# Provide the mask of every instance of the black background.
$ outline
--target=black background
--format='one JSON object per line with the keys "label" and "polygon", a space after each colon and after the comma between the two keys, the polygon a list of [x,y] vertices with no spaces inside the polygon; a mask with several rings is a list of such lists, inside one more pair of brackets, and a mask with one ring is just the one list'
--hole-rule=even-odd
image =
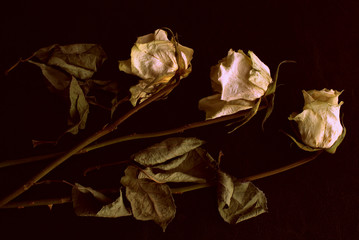
{"label": "black background", "polygon": [[[97,43],[102,45],[109,58],[96,77],[100,79],[119,79],[123,85],[123,94],[127,94],[128,87],[136,83],[136,79],[118,71],[117,61],[129,58],[130,50],[137,37],[150,33],[160,27],[168,27],[178,34],[180,43],[194,49],[193,71],[166,100],[154,103],[125,122],[114,135],[161,130],[204,119],[204,114],[197,109],[198,100],[211,94],[209,68],[225,56],[230,48],[254,51],[259,58],[270,67],[273,76],[278,63],[284,60],[294,60],[298,63],[284,65],[280,72],[275,109],[263,132],[260,127],[262,112],[237,132],[227,136],[224,124],[188,131],[177,136],[196,136],[207,141],[206,149],[216,158],[219,150],[223,150],[222,168],[233,175],[242,177],[282,166],[309,155],[291,145],[291,140],[278,130],[292,131],[287,117],[294,111],[301,111],[303,103],[301,90],[330,88],[344,91],[340,98],[344,103],[341,110],[345,114],[344,121],[348,134],[335,155],[325,153],[313,162],[282,174],[259,180],[254,183],[267,195],[269,212],[236,225],[226,224],[217,213],[215,189],[204,189],[176,196],[177,214],[164,233],[152,222],[137,221],[130,217],[115,219],[101,219],[75,216],[71,204],[54,206],[51,211],[46,207],[0,210],[0,235],[12,234],[11,240],[23,237],[55,238],[148,239],[358,239],[359,225],[358,123],[359,29],[359,3],[355,1],[215,1],[211,2],[159,1],[46,1],[18,1],[1,5],[0,24],[0,71],[6,70],[20,58],[29,56],[38,49],[52,44]],[[65,149],[102,127],[108,120],[108,113],[92,107],[87,128],[77,136],[66,136],[56,148],[44,146],[32,150],[31,139],[53,139],[64,130],[66,108],[58,97],[49,93],[37,68],[25,63],[20,65],[7,76],[1,75],[1,116],[0,158],[4,160]],[[101,170],[83,177],[82,173],[87,167],[107,162],[125,160],[133,153],[164,138],[125,143],[71,158],[48,175],[45,179],[61,179],[94,187],[118,186],[122,171],[121,167]],[[46,164],[38,163],[0,170],[0,196],[3,197]],[[30,199],[70,195],[70,186],[54,183],[34,187],[21,198]]]}

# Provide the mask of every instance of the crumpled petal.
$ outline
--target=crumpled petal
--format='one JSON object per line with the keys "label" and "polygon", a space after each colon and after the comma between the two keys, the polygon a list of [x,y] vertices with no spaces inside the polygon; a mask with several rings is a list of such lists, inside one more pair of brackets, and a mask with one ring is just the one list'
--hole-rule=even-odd
{"label": "crumpled petal", "polygon": [[252,108],[254,106],[255,102],[251,101],[248,101],[240,99],[231,101],[224,101],[220,99],[220,94],[216,94],[202,99],[199,102],[199,109],[202,110],[206,111],[206,119],[212,119],[224,116],[233,114],[240,111]]}
{"label": "crumpled petal", "polygon": [[[252,51],[248,51],[248,53],[251,59],[252,63],[252,69],[250,70],[250,74],[249,81],[256,86],[258,91],[259,92],[263,92],[262,96],[267,90],[269,85],[272,81],[270,74],[270,70]],[[259,87],[261,90],[258,89]]]}
{"label": "crumpled petal", "polygon": [[263,95],[267,89],[268,85],[272,82],[270,75],[269,69],[255,56],[253,52],[249,51],[250,57],[249,57],[242,51],[235,52],[231,49],[230,49],[227,56],[218,62],[219,63],[211,69],[211,75],[212,85],[219,86],[221,94],[221,100],[230,101],[230,100],[243,99],[251,101],[257,99]]}
{"label": "crumpled petal", "polygon": [[132,93],[131,102],[134,106],[139,99],[142,101],[157,91],[159,85],[168,83],[175,75],[178,71],[181,78],[187,77],[191,70],[191,62],[193,54],[193,49],[183,46],[168,39],[167,34],[164,30],[158,29],[154,33],[145,35],[138,38],[131,50],[131,57],[129,60],[119,61],[119,69],[124,72],[138,76],[142,79],[138,85],[132,87],[131,95]]}
{"label": "crumpled petal", "polygon": [[315,90],[307,91],[303,90],[303,94],[305,102],[305,105],[301,114],[289,116],[289,120],[293,120],[297,122],[298,126],[303,142],[309,146],[315,148],[322,148],[326,149],[331,147],[343,132],[343,128],[340,121],[340,108],[343,102],[338,103],[338,98],[341,93],[335,90],[324,89],[320,91]]}
{"label": "crumpled petal", "polygon": [[269,68],[251,51],[248,52],[249,56],[246,55],[242,50],[234,51],[230,49],[226,57],[219,61],[219,63],[211,68],[210,76],[213,89],[217,94],[201,99],[199,103],[199,109],[206,111],[206,119],[214,118],[231,114],[254,107],[255,101],[256,100],[264,95],[268,88],[268,86],[272,81]]}
{"label": "crumpled petal", "polygon": [[178,68],[177,62],[175,54],[175,48],[173,44],[169,41],[160,41],[156,40],[148,43],[136,43],[132,49],[131,54],[131,70],[133,74],[138,76],[143,79],[156,79],[156,82],[167,82],[173,77],[175,73]]}

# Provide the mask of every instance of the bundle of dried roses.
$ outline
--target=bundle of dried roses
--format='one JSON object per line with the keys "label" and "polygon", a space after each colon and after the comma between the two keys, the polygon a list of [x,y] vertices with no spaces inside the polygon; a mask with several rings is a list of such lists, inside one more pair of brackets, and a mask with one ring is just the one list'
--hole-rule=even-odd
{"label": "bundle of dried roses", "polygon": [[[273,108],[279,65],[274,79],[272,79],[269,68],[250,50],[247,56],[241,49],[236,52],[230,49],[228,55],[211,68],[210,75],[214,95],[199,100],[199,109],[206,112],[206,120],[159,132],[140,134],[134,134],[95,144],[96,140],[113,131],[124,121],[139,110],[152,102],[167,96],[191,71],[192,49],[179,44],[175,34],[169,40],[165,29],[158,29],[153,33],[139,37],[131,50],[131,59],[119,62],[119,70],[140,77],[139,82],[129,89],[130,97],[118,100],[118,86],[112,81],[93,80],[92,76],[106,59],[106,55],[101,46],[94,44],[77,44],[62,46],[56,44],[36,51],[31,57],[18,62],[27,62],[39,66],[50,90],[65,97],[68,103],[68,128],[65,132],[76,134],[85,127],[91,104],[99,106],[95,96],[91,96],[92,90],[99,89],[114,94],[109,108],[112,114],[118,105],[128,99],[133,106],[131,110],[109,124],[68,151],[49,155],[2,162],[1,167],[54,157],[58,158],[18,189],[0,201],[1,207],[24,206],[10,202],[28,189],[48,173],[73,155],[78,154],[120,142],[142,138],[164,136],[215,123],[232,120],[236,125],[232,132],[246,123],[260,110],[266,108],[267,112],[263,122],[269,117]],[[305,105],[302,113],[290,115],[289,119],[298,122],[301,142],[288,134],[299,147],[307,151],[317,151],[315,155],[284,167],[272,171],[241,179],[231,176],[220,169],[219,162],[214,160],[202,146],[205,142],[194,137],[187,138],[177,137],[168,138],[133,155],[121,179],[116,197],[110,197],[98,190],[83,186],[78,183],[73,185],[71,198],[56,202],[42,202],[42,204],[52,204],[72,201],[75,212],[78,216],[115,217],[132,216],[139,220],[153,220],[165,230],[167,226],[175,216],[176,208],[172,194],[213,186],[217,187],[218,210],[223,219],[229,223],[236,223],[256,216],[267,211],[267,200],[263,192],[250,181],[285,171],[312,160],[324,150],[333,153],[344,138],[346,131],[340,120],[339,113],[342,102],[338,103],[338,98],[341,92],[325,89],[307,91],[303,90]],[[186,187],[172,188],[172,183],[184,183]]]}

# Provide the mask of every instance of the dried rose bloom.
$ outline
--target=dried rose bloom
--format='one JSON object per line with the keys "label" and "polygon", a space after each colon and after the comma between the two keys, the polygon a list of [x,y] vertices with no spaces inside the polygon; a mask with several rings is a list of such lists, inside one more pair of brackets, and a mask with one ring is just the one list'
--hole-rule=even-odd
{"label": "dried rose bloom", "polygon": [[335,90],[329,90],[324,88],[323,90],[312,90],[308,91],[302,90],[305,102],[302,113],[298,114],[293,113],[289,118],[289,120],[293,120],[297,122],[301,137],[304,143],[313,148],[319,148],[328,149],[336,142],[343,131],[343,128],[340,121],[340,108],[343,102],[338,103],[338,98],[341,93]]}
{"label": "dried rose bloom", "polygon": [[241,49],[236,52],[230,49],[226,57],[219,61],[219,63],[211,68],[210,78],[211,78],[212,87],[216,94],[202,99],[199,102],[199,109],[206,111],[206,119],[211,119],[232,114],[239,111],[252,108],[255,104],[256,100],[263,96],[267,90],[269,85],[272,81],[269,68],[251,51],[248,51],[248,57]]}
{"label": "dried rose bloom", "polygon": [[172,41],[167,38],[167,34],[164,30],[158,29],[153,33],[139,37],[131,50],[131,58],[123,61],[119,61],[119,69],[129,74],[135,75],[141,78],[138,84],[130,88],[131,96],[130,102],[135,106],[138,100],[141,102],[155,93],[160,86],[167,83],[177,74],[181,78],[187,77],[191,70],[191,62],[193,54],[193,49],[181,45],[174,41]]}

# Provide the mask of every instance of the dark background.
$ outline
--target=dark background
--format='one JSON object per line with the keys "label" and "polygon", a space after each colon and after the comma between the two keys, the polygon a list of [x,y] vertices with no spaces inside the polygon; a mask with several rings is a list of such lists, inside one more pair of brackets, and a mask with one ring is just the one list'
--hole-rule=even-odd
{"label": "dark background", "polygon": [[[46,238],[155,239],[339,239],[358,239],[359,225],[358,123],[359,27],[359,3],[355,1],[210,1],[206,2],[156,1],[50,1],[44,2],[24,1],[2,4],[0,16],[0,71],[6,70],[21,57],[28,57],[39,48],[54,44],[87,43],[100,43],[110,57],[96,77],[100,79],[119,79],[123,85],[123,95],[137,79],[118,72],[117,61],[129,58],[130,50],[137,37],[150,33],[160,27],[168,27],[179,34],[180,43],[194,49],[193,71],[166,100],[154,103],[125,122],[114,135],[161,130],[204,119],[204,114],[197,109],[198,100],[211,94],[209,68],[225,56],[230,48],[254,51],[259,58],[270,67],[273,76],[277,66],[283,60],[294,60],[298,63],[284,65],[280,72],[274,112],[262,132],[260,125],[264,116],[262,112],[241,129],[230,135],[226,134],[227,129],[224,124],[188,131],[177,136],[196,136],[207,141],[206,147],[215,159],[219,150],[223,150],[222,168],[233,175],[242,177],[279,167],[309,156],[296,148],[280,130],[293,133],[287,118],[292,111],[301,111],[303,103],[301,90],[329,88],[344,91],[340,98],[344,103],[341,110],[348,133],[335,155],[325,153],[313,162],[290,171],[253,182],[267,195],[269,212],[236,225],[229,225],[223,221],[217,211],[215,189],[205,189],[176,196],[177,214],[164,233],[152,222],[137,221],[130,217],[115,219],[101,219],[75,216],[71,204],[54,206],[51,211],[46,207],[0,210],[0,238],[12,233],[11,240],[26,237]],[[7,76],[1,75],[1,110],[0,159],[11,159],[65,149],[102,127],[108,120],[108,113],[92,107],[87,128],[76,136],[66,136],[57,147],[45,146],[33,149],[31,139],[55,139],[64,129],[66,108],[59,98],[48,91],[37,68],[25,63],[20,65]],[[97,188],[119,185],[122,167],[101,170],[83,178],[82,173],[89,166],[128,159],[131,154],[163,138],[125,143],[72,158],[48,175],[45,179],[62,179]],[[0,170],[0,196],[3,197],[41,168],[46,163],[37,163]],[[70,195],[70,186],[54,183],[34,187],[23,195],[21,199],[34,199]]]}

